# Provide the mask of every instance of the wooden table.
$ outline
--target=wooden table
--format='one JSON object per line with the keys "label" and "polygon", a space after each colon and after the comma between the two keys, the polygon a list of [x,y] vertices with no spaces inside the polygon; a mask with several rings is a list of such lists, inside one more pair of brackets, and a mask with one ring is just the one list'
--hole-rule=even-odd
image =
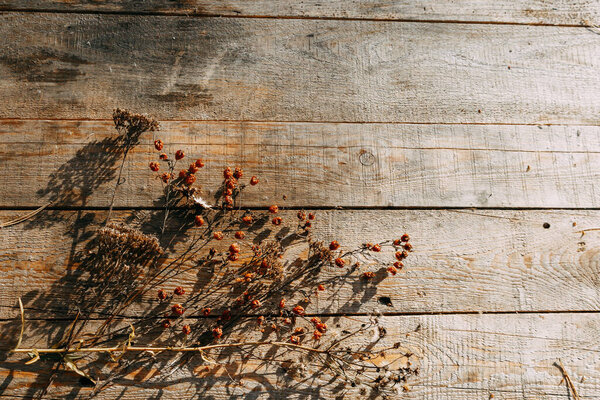
{"label": "wooden table", "polygon": [[[206,187],[217,186],[223,165],[239,165],[261,177],[261,189],[243,197],[243,207],[265,207],[287,195],[286,208],[314,208],[321,219],[315,233],[324,240],[337,239],[350,246],[391,238],[407,230],[412,234],[417,251],[398,278],[386,281],[362,301],[354,301],[352,290],[341,291],[331,313],[345,314],[358,320],[379,309],[392,334],[418,357],[421,370],[402,399],[573,399],[555,362],[561,360],[582,398],[600,399],[600,232],[600,189],[594,186],[600,177],[600,36],[600,3],[594,1],[454,0],[433,1],[373,0],[287,0],[95,1],[5,0],[0,3],[0,91],[0,221],[8,221],[52,200],[62,200],[36,220],[0,230],[0,343],[5,349],[13,345],[19,329],[17,299],[22,296],[29,322],[24,341],[43,347],[62,334],[72,319],[69,303],[78,272],[70,257],[87,239],[84,221],[101,221],[105,216],[116,174],[97,174],[110,159],[103,144],[113,133],[111,113],[115,106],[152,114],[162,122],[162,140],[198,155],[219,168],[207,169]],[[320,381],[277,387],[274,370],[245,374],[243,384],[232,387],[225,378],[204,386],[186,375],[155,379],[156,370],[136,370],[97,396],[102,399],[193,398],[300,398],[335,397],[319,390]],[[151,134],[130,155],[124,169],[125,180],[115,201],[117,219],[154,207],[161,185],[147,173],[147,163],[154,157]],[[49,364],[23,365],[23,357],[3,354],[0,360],[0,398],[33,398],[50,382]],[[55,376],[44,398],[86,398],[92,390],[79,385],[75,374]],[[392,307],[382,306],[380,298],[390,297]]]}

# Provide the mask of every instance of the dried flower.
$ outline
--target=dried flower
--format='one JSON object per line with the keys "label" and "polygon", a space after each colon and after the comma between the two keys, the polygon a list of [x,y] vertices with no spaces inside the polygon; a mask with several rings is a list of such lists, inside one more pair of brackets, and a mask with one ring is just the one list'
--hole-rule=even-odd
{"label": "dried flower", "polygon": [[279,308],[283,309],[284,307],[285,309],[285,299],[281,299],[279,304]]}
{"label": "dried flower", "polygon": [[320,340],[323,334],[320,331],[316,330],[313,333],[313,339],[316,340]]}
{"label": "dried flower", "polygon": [[329,246],[329,249],[333,251],[337,250],[340,246],[340,245],[337,240],[335,240],[331,242]]}
{"label": "dried flower", "polygon": [[167,298],[167,294],[165,290],[161,289],[158,292],[157,296],[159,300],[165,300]]}
{"label": "dried flower", "polygon": [[191,329],[189,325],[185,325],[182,327],[182,331],[185,335],[189,335],[191,333]]}
{"label": "dried flower", "polygon": [[239,180],[243,175],[243,170],[241,168],[237,167],[236,167],[233,175],[235,178]]}
{"label": "dried flower", "polygon": [[149,163],[149,166],[152,171],[156,172],[160,169],[160,165],[158,164],[159,163],[154,161]]}
{"label": "dried flower", "polygon": [[166,153],[162,153],[159,155],[159,159],[164,161],[168,160],[168,155]]}
{"label": "dried flower", "polygon": [[212,329],[212,333],[214,338],[216,339],[220,339],[222,337],[223,333],[222,329],[220,327],[216,327]]}
{"label": "dried flower", "polygon": [[234,235],[235,237],[236,238],[240,240],[244,239],[245,235],[246,234],[242,231],[236,231]]}
{"label": "dried flower", "polygon": [[305,312],[304,308],[302,306],[298,305],[291,310],[296,314],[299,315],[303,315]]}
{"label": "dried flower", "polygon": [[345,261],[341,258],[336,258],[335,260],[335,264],[339,267],[341,268],[344,267],[345,263]]}
{"label": "dried flower", "polygon": [[272,219],[273,226],[274,225],[281,225],[282,221],[282,218],[280,217],[276,217]]}
{"label": "dried flower", "polygon": [[259,308],[261,306],[261,302],[258,300],[256,299],[251,302],[251,307],[254,309]]}
{"label": "dried flower", "polygon": [[200,169],[195,165],[197,164],[193,163],[189,165],[188,170],[190,174],[194,174]]}
{"label": "dried flower", "polygon": [[173,313],[174,314],[179,316],[183,315],[183,314],[185,310],[181,304],[174,304],[171,309]]}
{"label": "dried flower", "polygon": [[230,167],[226,167],[223,173],[223,175],[225,179],[229,179],[233,177],[233,173]]}
{"label": "dried flower", "polygon": [[314,213],[310,213],[309,212],[308,217],[310,220],[314,220],[315,219],[315,215]]}
{"label": "dried flower", "polygon": [[229,248],[229,251],[232,253],[239,253],[240,251],[240,246],[236,243],[232,243]]}
{"label": "dried flower", "polygon": [[318,286],[318,290],[321,291],[325,291],[325,289],[324,285],[320,284]]}
{"label": "dried flower", "polygon": [[252,176],[250,180],[250,184],[253,186],[257,185],[259,183],[259,179],[255,176]]}
{"label": "dried flower", "polygon": [[371,271],[368,271],[363,273],[363,278],[369,280],[374,278],[375,277],[375,273]]}
{"label": "dried flower", "polygon": [[166,319],[162,321],[162,327],[166,329],[171,327],[171,321],[167,319]]}
{"label": "dried flower", "polygon": [[252,216],[248,215],[243,217],[242,216],[242,220],[244,223],[249,225],[250,224],[254,221],[253,220]]}
{"label": "dried flower", "polygon": [[155,150],[160,151],[163,149],[163,144],[162,140],[158,139],[154,141]]}
{"label": "dried flower", "polygon": [[197,227],[203,226],[205,222],[202,216],[200,215],[196,215],[195,218],[194,222]]}
{"label": "dried flower", "polygon": [[279,210],[278,206],[276,205],[271,205],[269,208],[269,212],[274,214],[278,212]]}
{"label": "dried flower", "polygon": [[178,160],[183,159],[185,155],[183,151],[181,150],[177,150],[175,154],[175,159]]}
{"label": "dried flower", "polygon": [[396,275],[398,271],[398,270],[395,266],[391,266],[387,268],[387,271],[392,275]]}
{"label": "dried flower", "polygon": [[222,232],[218,231],[217,231],[213,233],[213,238],[216,240],[222,240],[224,236]]}
{"label": "dried flower", "polygon": [[205,316],[209,316],[211,312],[211,308],[205,307],[207,308],[203,308],[202,313]]}
{"label": "dried flower", "polygon": [[191,174],[189,174],[185,177],[184,181],[185,185],[190,186],[194,183],[196,179],[195,175]]}
{"label": "dried flower", "polygon": [[181,295],[185,294],[185,289],[183,287],[179,286],[174,290],[175,295]]}
{"label": "dried flower", "polygon": [[203,160],[201,159],[197,159],[195,162],[195,166],[198,168],[203,168],[204,166]]}
{"label": "dried flower", "polygon": [[376,244],[372,246],[370,250],[376,252],[380,252],[381,250],[381,246],[378,244]]}
{"label": "dried flower", "polygon": [[401,241],[406,242],[407,242],[411,239],[410,238],[408,234],[403,234],[401,237]]}
{"label": "dried flower", "polygon": [[300,337],[296,336],[297,335],[292,335],[290,338],[290,342],[294,344],[299,344],[300,342]]}

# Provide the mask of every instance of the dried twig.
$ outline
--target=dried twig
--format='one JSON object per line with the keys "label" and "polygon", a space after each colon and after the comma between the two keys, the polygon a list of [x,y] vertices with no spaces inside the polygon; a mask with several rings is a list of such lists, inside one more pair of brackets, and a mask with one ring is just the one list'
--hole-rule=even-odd
{"label": "dried twig", "polygon": [[573,400],[580,400],[580,396],[579,396],[575,387],[561,360],[556,361],[554,364],[561,372],[573,396]]}

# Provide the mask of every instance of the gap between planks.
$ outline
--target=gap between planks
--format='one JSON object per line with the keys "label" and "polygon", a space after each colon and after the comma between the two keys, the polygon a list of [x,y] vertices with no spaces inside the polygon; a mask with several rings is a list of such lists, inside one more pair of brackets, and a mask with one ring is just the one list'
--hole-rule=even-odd
{"label": "gap between planks", "polygon": [[38,8],[8,8],[4,9],[0,7],[0,13],[20,13],[43,14],[67,14],[100,15],[143,16],[177,17],[196,18],[221,18],[244,19],[263,19],[286,20],[312,20],[335,21],[355,21],[378,22],[419,23],[458,24],[483,25],[533,26],[541,26],[575,28],[595,28],[594,25],[585,24],[584,22],[576,24],[540,22],[496,21],[451,19],[452,20],[432,19],[404,18],[352,17],[318,16],[284,15],[273,16],[271,15],[248,15],[213,13],[195,13],[166,11],[162,12],[150,11],[120,11],[98,10],[66,10],[47,8],[48,9]]}
{"label": "gap between planks", "polygon": [[[438,122],[386,121],[355,121],[333,120],[328,121],[314,120],[281,120],[267,119],[263,120],[259,119],[203,119],[160,118],[160,122],[187,123],[185,122],[198,123],[229,123],[234,124],[245,123],[300,124],[313,124],[317,125],[322,124],[357,125],[422,125],[463,126],[525,126],[529,127],[533,126],[542,127],[565,126],[598,127],[600,124],[593,123],[577,122],[550,123],[546,122],[542,123],[497,122]],[[0,122],[36,121],[41,122],[47,121],[56,122],[112,122],[113,120],[109,118],[51,118],[21,117],[0,117]],[[143,113],[152,116],[152,113]]]}
{"label": "gap between planks", "polygon": [[[418,312],[388,312],[370,313],[362,312],[354,313],[350,312],[344,313],[307,313],[303,316],[309,318],[314,316],[331,318],[338,317],[367,317],[374,316],[397,317],[432,316],[474,315],[533,315],[556,314],[600,314],[600,310],[529,310],[525,311],[448,311],[426,312],[422,311]],[[116,319],[139,320],[145,320],[154,319],[161,320],[165,318],[161,316],[151,317],[143,317],[132,315],[109,314],[114,315]],[[52,322],[69,321],[73,321],[74,317],[56,318],[42,318],[38,317],[28,318],[25,312],[25,321],[47,321]],[[205,317],[201,315],[186,316],[187,319],[199,320],[208,319],[218,319],[219,315]],[[89,317],[85,318],[79,318],[79,320],[96,321],[104,321],[107,317]],[[19,318],[17,314],[14,318],[0,318],[0,322],[12,321]],[[243,318],[254,318],[257,316],[252,314],[239,314]],[[273,318],[280,315],[276,314],[263,313],[262,316]],[[33,308],[24,307],[24,311],[31,310],[38,310]],[[14,308],[12,307],[0,305],[0,308]],[[19,309],[15,305],[14,310]]]}

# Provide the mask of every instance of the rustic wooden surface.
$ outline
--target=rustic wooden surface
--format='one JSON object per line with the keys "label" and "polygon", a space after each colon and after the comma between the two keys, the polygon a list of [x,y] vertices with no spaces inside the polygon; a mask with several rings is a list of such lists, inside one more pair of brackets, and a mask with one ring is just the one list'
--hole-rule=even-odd
{"label": "rustic wooden surface", "polygon": [[[51,346],[67,328],[84,293],[86,278],[75,256],[83,251],[92,231],[106,215],[120,154],[107,152],[113,132],[110,114],[115,106],[152,114],[162,121],[162,131],[145,136],[124,165],[124,180],[117,197],[115,219],[129,220],[159,212],[160,183],[147,172],[154,137],[205,159],[208,167],[200,173],[207,200],[212,198],[223,165],[238,165],[261,178],[260,190],[247,190],[239,205],[259,211],[274,202],[291,209],[282,213],[287,226],[298,208],[314,208],[319,215],[314,234],[322,240],[336,239],[350,247],[411,232],[416,250],[402,273],[371,288],[345,282],[307,309],[349,330],[376,314],[389,332],[382,342],[402,345],[383,359],[409,351],[422,372],[409,380],[410,391],[389,393],[392,399],[573,399],[555,362],[562,360],[582,398],[600,398],[600,277],[600,195],[594,185],[600,170],[600,77],[600,5],[592,0],[513,1],[503,0],[434,1],[351,0],[309,1],[194,0],[177,2],[0,0],[0,224],[53,200],[53,206],[31,220],[0,231],[0,398],[36,398],[49,383],[51,363],[23,365],[24,357],[6,354],[19,332],[17,298],[22,296],[28,318],[24,345]],[[168,360],[160,360],[154,370],[143,367],[129,371],[94,397],[103,399],[190,398],[358,398],[361,387],[338,388],[321,374],[289,382],[278,369],[232,357],[207,372],[202,365],[169,373]],[[88,398],[94,393],[66,371],[52,381],[44,398]],[[122,325],[139,323],[136,314],[153,306],[154,300],[146,296],[123,315]],[[189,285],[206,278],[190,272],[165,286]],[[179,249],[202,230],[191,229],[176,240]],[[105,376],[113,367],[100,359],[98,376]],[[376,258],[382,264],[392,256],[387,250]],[[241,382],[233,383],[227,374],[240,374]],[[331,278],[336,271],[323,271],[323,279]],[[304,249],[291,249],[288,259]],[[92,328],[102,314],[90,318]]]}

